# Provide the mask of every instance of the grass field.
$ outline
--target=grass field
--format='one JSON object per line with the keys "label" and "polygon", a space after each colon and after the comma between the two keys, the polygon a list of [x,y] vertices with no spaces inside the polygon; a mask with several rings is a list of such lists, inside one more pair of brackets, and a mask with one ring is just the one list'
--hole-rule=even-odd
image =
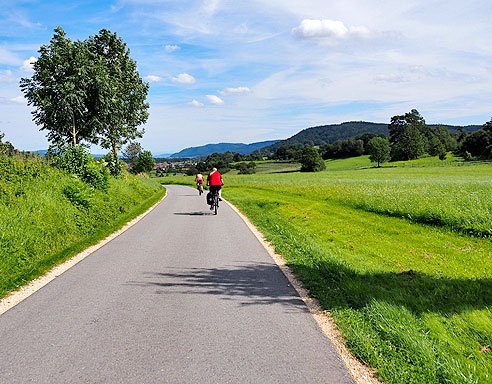
{"label": "grass field", "polygon": [[42,161],[23,161],[18,159],[0,158],[0,170],[8,170],[4,173],[0,172],[0,297],[38,277],[58,263],[65,260],[122,227],[125,223],[137,216],[160,199],[166,191],[156,181],[128,175],[120,179],[111,178],[108,190],[103,192],[90,187],[79,179],[52,167]]}
{"label": "grass field", "polygon": [[[432,160],[402,163],[379,169],[371,168],[367,157],[327,161],[327,170],[316,174],[289,173],[225,176],[224,196],[241,209],[266,236],[325,309],[329,310],[343,333],[352,352],[376,370],[379,378],[388,383],[492,383],[492,242],[488,236],[492,231],[492,164],[467,165],[455,160],[437,164]],[[192,183],[189,178],[165,178],[165,183]]]}

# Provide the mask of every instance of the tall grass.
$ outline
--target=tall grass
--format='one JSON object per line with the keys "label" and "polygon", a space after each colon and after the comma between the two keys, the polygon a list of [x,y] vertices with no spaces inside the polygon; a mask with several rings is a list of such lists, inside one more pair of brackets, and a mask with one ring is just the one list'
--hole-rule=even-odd
{"label": "tall grass", "polygon": [[0,184],[0,297],[40,275],[47,269],[107,235],[144,210],[164,194],[163,188],[155,181],[136,177],[126,174],[123,178],[117,179],[111,178],[108,190],[104,192],[93,188],[74,177],[50,166],[44,162],[7,158],[0,158],[0,173],[3,172]]}

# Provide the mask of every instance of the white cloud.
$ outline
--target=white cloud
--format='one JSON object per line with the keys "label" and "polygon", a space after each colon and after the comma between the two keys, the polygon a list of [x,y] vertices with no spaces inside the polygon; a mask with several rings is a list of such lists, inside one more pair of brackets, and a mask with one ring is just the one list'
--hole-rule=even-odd
{"label": "white cloud", "polygon": [[333,43],[339,40],[354,38],[368,38],[372,36],[372,34],[368,28],[364,26],[353,26],[347,27],[342,21],[338,21],[327,19],[318,20],[314,19],[304,19],[298,27],[293,28],[291,32],[293,36],[300,39],[331,42]]}
{"label": "white cloud", "polygon": [[201,103],[198,101],[194,99],[195,100],[193,100],[187,104],[194,107],[203,107],[204,105],[205,104]]}
{"label": "white cloud", "polygon": [[34,72],[34,70],[33,66],[37,59],[34,57],[32,56],[28,59],[24,60],[22,65],[20,68],[21,72],[32,73]]}
{"label": "white cloud", "polygon": [[222,96],[231,95],[242,95],[250,92],[251,91],[250,88],[242,86],[241,87],[233,88],[227,88],[224,90],[219,92]]}
{"label": "white cloud", "polygon": [[206,95],[207,100],[211,103],[215,105],[216,105],[220,106],[225,104],[223,100],[217,96],[215,95]]}
{"label": "white cloud", "polygon": [[192,84],[196,82],[195,78],[192,76],[186,73],[181,73],[183,74],[179,74],[177,77],[173,77],[171,78],[174,82],[182,84]]}
{"label": "white cloud", "polygon": [[27,104],[27,103],[26,99],[22,96],[17,96],[15,97],[10,99],[10,103],[11,102],[19,104]]}
{"label": "white cloud", "polygon": [[165,80],[165,79],[158,76],[153,75],[149,75],[145,77],[145,80],[149,81],[150,83],[157,82],[161,82]]}
{"label": "white cloud", "polygon": [[375,76],[374,79],[375,82],[388,83],[396,83],[408,81],[408,79],[404,76],[401,74],[391,73],[389,74],[380,74]]}
{"label": "white cloud", "polygon": [[11,70],[6,70],[2,73],[4,74],[0,74],[0,83],[6,83],[10,82],[14,80],[13,74]]}
{"label": "white cloud", "polygon": [[164,47],[167,52],[173,52],[178,50],[181,48],[177,45],[167,45]]}

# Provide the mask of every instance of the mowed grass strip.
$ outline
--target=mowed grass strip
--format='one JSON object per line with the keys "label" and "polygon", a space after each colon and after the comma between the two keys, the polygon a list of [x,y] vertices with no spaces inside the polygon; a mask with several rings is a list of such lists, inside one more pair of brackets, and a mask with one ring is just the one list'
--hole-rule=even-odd
{"label": "mowed grass strip", "polygon": [[[319,174],[293,174],[225,176],[224,196],[241,209],[263,233],[325,309],[330,311],[355,355],[377,370],[378,377],[388,383],[492,383],[492,243],[489,237],[468,235],[456,223],[467,222],[473,233],[485,233],[490,223],[492,191],[490,165],[420,167],[373,169],[355,169],[360,167],[360,160],[348,159],[353,165],[337,161],[339,170],[330,169]],[[188,178],[167,179],[167,182],[191,184]],[[422,213],[435,215],[439,213],[439,220],[423,220]]]}

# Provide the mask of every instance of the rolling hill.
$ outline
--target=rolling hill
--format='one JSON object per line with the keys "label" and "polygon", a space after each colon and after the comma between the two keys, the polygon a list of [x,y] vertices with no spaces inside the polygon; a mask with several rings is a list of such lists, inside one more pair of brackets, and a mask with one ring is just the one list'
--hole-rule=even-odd
{"label": "rolling hill", "polygon": [[[282,145],[293,145],[302,146],[307,144],[316,145],[330,144],[338,140],[345,140],[364,133],[384,134],[388,135],[388,124],[367,122],[359,121],[361,122],[346,122],[339,124],[327,125],[308,128],[301,131],[287,139],[279,141],[272,145],[266,146],[255,151],[257,153],[264,155],[274,152]],[[482,125],[470,125],[464,127],[469,133],[482,128]],[[442,125],[454,132],[457,132],[457,127],[449,125]],[[430,123],[430,127],[437,126]]]}
{"label": "rolling hill", "polygon": [[235,152],[242,154],[249,154],[263,147],[272,145],[278,142],[278,140],[273,140],[271,141],[266,141],[253,143],[249,144],[237,143],[227,143],[209,144],[201,146],[195,147],[191,147],[184,149],[179,152],[173,154],[171,157],[178,158],[189,158],[201,156],[206,156],[210,155],[214,153],[223,153],[228,151]]}

